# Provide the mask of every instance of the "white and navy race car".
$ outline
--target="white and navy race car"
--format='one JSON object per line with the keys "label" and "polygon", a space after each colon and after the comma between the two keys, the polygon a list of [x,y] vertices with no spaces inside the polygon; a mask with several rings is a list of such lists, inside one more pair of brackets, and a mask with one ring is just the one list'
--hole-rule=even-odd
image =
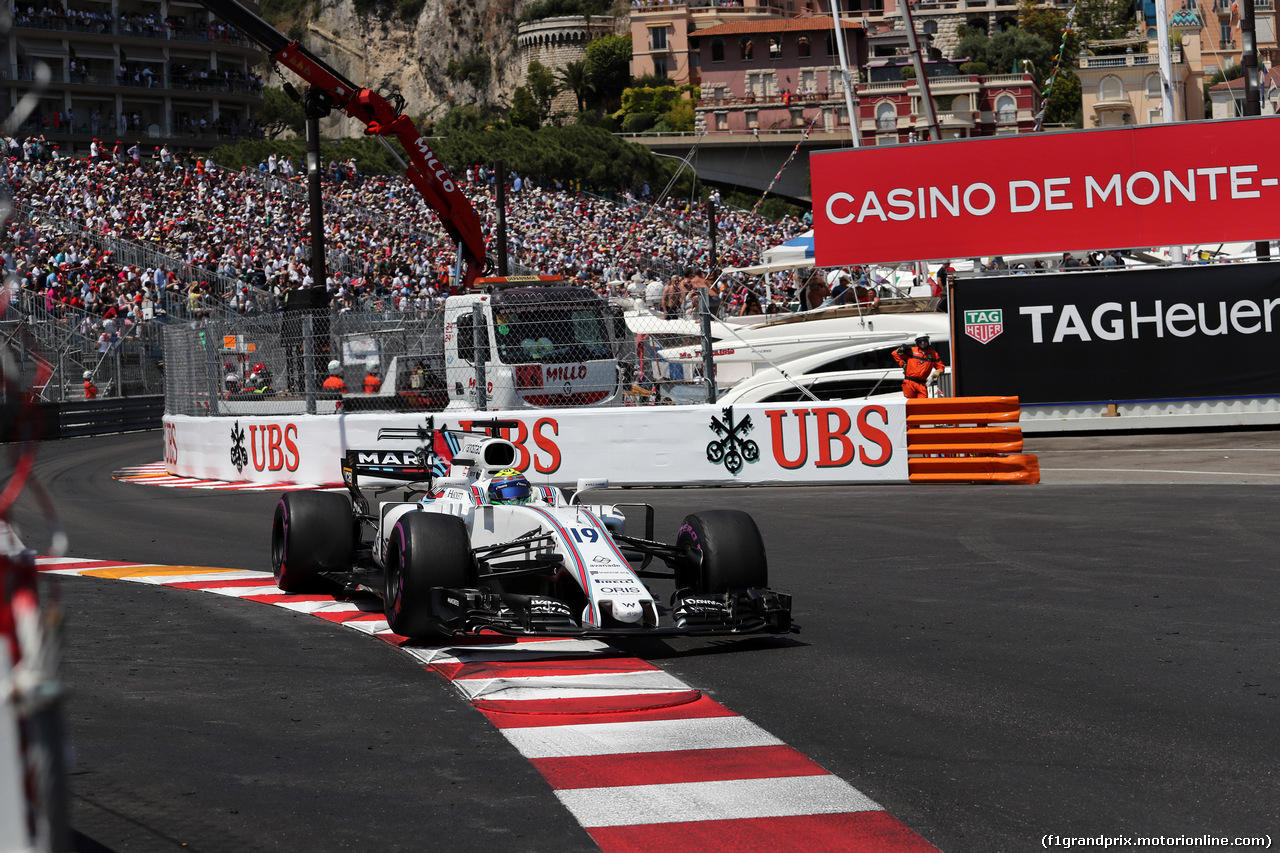
{"label": "white and navy race car", "polygon": [[[767,560],[760,532],[750,515],[736,510],[703,511],[686,517],[673,545],[653,541],[653,508],[645,504],[582,504],[583,493],[607,486],[607,481],[582,479],[570,500],[556,487],[531,485],[515,468],[517,448],[495,434],[518,424],[495,420],[472,423],[472,431],[436,430],[430,418],[422,429],[380,429],[378,439],[417,439],[417,450],[348,451],[342,462],[347,494],[316,490],[284,493],[275,510],[272,533],[272,563],[277,585],[284,591],[305,591],[332,582],[380,596],[392,632],[426,641],[486,631],[509,635],[607,636],[611,635],[783,633],[792,630],[790,596],[769,590]],[[666,607],[652,594],[649,580],[672,579],[676,588]],[[626,510],[646,520],[643,538],[626,534]],[[385,493],[394,489],[403,499],[371,503],[365,492]],[[666,568],[649,569],[656,557]]]}

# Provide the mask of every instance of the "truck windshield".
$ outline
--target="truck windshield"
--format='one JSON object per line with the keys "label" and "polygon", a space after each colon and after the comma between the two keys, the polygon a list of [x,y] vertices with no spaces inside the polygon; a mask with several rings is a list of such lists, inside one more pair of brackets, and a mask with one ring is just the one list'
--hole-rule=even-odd
{"label": "truck windshield", "polygon": [[495,311],[495,329],[500,360],[506,364],[579,362],[613,358],[612,348],[602,314],[596,306],[553,304],[523,306]]}

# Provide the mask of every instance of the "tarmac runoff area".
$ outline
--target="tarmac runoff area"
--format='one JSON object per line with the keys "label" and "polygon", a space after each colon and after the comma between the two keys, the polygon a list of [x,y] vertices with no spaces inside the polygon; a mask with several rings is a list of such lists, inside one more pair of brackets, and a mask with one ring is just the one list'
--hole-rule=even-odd
{"label": "tarmac runoff area", "polygon": [[[1244,430],[1167,435],[1031,436],[1026,443],[1044,468],[1042,486],[887,486],[629,490],[618,497],[655,505],[658,538],[668,538],[686,513],[727,506],[749,511],[762,527],[775,588],[794,594],[801,633],[779,638],[681,639],[627,643],[616,654],[574,656],[585,672],[555,672],[562,687],[608,674],[701,698],[690,720],[630,720],[612,731],[631,753],[672,726],[735,738],[737,755],[786,754],[786,782],[743,779],[740,763],[709,779],[698,758],[652,783],[672,809],[689,809],[680,796],[695,771],[703,806],[723,809],[724,818],[653,824],[652,801],[632,799],[639,766],[610,752],[614,738],[589,747],[571,730],[497,703],[539,701],[499,674],[493,648],[426,662],[311,610],[370,627],[379,617],[325,601],[263,607],[231,592],[282,598],[264,579],[275,493],[143,487],[111,478],[114,471],[152,463],[162,451],[160,433],[68,440],[43,446],[36,471],[59,507],[76,557],[181,566],[222,566],[254,577],[164,575],[160,583],[67,577],[59,586],[67,624],[67,724],[77,757],[71,782],[77,851],[443,850],[468,853],[663,849],[655,840],[679,838],[699,853],[732,849],[788,850],[777,835],[757,848],[717,847],[726,829],[747,830],[739,794],[776,806],[768,824],[805,823],[812,849],[883,851],[882,839],[851,847],[851,835],[888,831],[900,844],[960,853],[1040,849],[1043,837],[1262,836],[1280,826],[1274,759],[1280,752],[1276,560],[1278,491],[1256,487],[1280,482],[1280,431]],[[35,502],[24,499],[15,512],[25,542],[37,548],[46,540]],[[212,583],[222,592],[175,586]],[[574,778],[588,764],[596,779]]]}
{"label": "tarmac runoff area", "polygon": [[1048,436],[1036,435],[1026,437],[1024,451],[1038,456],[1042,485],[1088,484],[1280,484],[1280,430],[1250,429],[1173,433],[1115,434]]}

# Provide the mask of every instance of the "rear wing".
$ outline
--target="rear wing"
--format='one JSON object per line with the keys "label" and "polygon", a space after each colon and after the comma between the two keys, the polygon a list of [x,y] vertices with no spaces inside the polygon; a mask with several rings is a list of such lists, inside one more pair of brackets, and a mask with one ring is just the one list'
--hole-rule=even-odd
{"label": "rear wing", "polygon": [[[485,455],[485,444],[498,429],[519,429],[519,422],[499,420],[473,421],[469,431],[451,430],[446,427],[436,429],[433,417],[428,417],[424,426],[403,428],[397,427],[380,428],[377,434],[377,440],[408,440],[421,442],[416,449],[391,450],[381,449],[369,450],[349,449],[341,460],[343,481],[355,500],[359,501],[359,481],[361,476],[410,483],[425,483],[427,491],[431,491],[433,478],[444,474],[450,464],[471,464]],[[510,461],[502,464],[514,464],[515,458],[512,452]]]}
{"label": "rear wing", "polygon": [[430,480],[434,455],[416,450],[352,450],[347,451],[342,460],[343,481],[350,487],[355,487],[359,475],[409,482]]}

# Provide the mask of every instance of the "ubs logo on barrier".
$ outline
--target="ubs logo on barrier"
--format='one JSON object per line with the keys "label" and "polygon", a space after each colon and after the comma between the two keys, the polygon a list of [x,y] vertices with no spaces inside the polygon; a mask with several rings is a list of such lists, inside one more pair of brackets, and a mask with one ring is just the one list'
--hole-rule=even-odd
{"label": "ubs logo on barrier", "polygon": [[[771,410],[765,413],[770,422],[772,450],[775,462],[783,469],[796,470],[811,463],[815,468],[837,468],[856,463],[866,467],[881,467],[890,462],[893,455],[893,443],[884,428],[889,422],[888,410],[882,405],[866,405],[858,408],[855,419],[844,407],[816,407],[811,409]],[[798,422],[793,447],[788,447],[783,428],[787,416],[795,416]],[[809,426],[811,417],[814,428],[814,441],[810,443]],[[879,425],[870,422],[873,415]]]}
{"label": "ubs logo on barrier", "polygon": [[724,421],[712,415],[710,429],[720,438],[710,442],[706,448],[707,460],[713,464],[723,464],[730,473],[736,476],[744,468],[744,462],[753,463],[759,460],[761,454],[756,441],[742,437],[753,428],[750,415],[743,416],[742,421],[734,422],[733,409],[732,406],[723,409]]}
{"label": "ubs logo on barrier", "polygon": [[301,460],[297,442],[297,427],[293,423],[282,426],[276,424],[250,425],[248,433],[249,451],[245,450],[245,431],[236,420],[231,433],[231,463],[240,473],[252,459],[253,468],[258,471],[296,471]]}
{"label": "ubs logo on barrier", "polygon": [[967,335],[985,345],[1003,332],[1002,309],[986,309],[984,310],[964,310],[964,329]]}

